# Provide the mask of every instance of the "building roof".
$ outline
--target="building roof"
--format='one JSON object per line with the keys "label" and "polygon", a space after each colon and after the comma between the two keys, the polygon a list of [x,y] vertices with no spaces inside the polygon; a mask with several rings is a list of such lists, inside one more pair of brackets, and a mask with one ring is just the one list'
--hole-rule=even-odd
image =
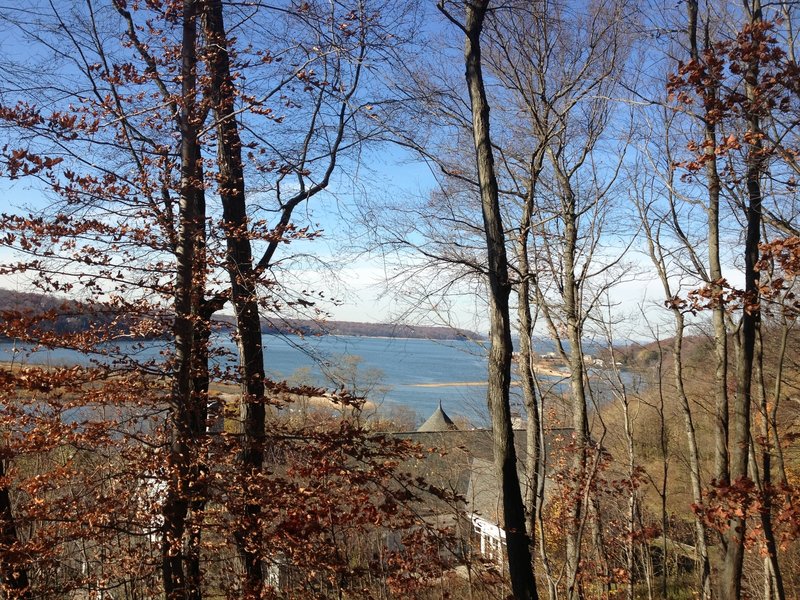
{"label": "building roof", "polygon": [[[427,482],[444,489],[453,491],[461,496],[467,513],[480,516],[493,524],[501,520],[501,507],[500,487],[494,467],[492,431],[485,429],[467,430],[449,429],[423,431],[421,427],[418,431],[393,434],[417,442],[425,451],[422,456],[407,462],[406,467],[424,477]],[[555,470],[571,439],[572,428],[552,428],[545,432],[546,471],[550,473]],[[530,482],[525,472],[527,456],[527,439],[526,430],[514,430],[518,470],[523,496]],[[431,500],[427,508],[433,512],[437,511],[437,501]],[[545,484],[546,491],[553,484],[546,479]]]}
{"label": "building roof", "polygon": [[452,420],[444,411],[440,400],[438,407],[434,412],[417,430],[419,432],[432,432],[454,430],[458,429]]}

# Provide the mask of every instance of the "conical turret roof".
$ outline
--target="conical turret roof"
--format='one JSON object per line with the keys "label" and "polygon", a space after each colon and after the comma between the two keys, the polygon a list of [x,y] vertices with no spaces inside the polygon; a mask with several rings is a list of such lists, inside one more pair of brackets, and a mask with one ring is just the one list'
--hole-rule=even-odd
{"label": "conical turret roof", "polygon": [[438,407],[430,417],[418,428],[417,432],[431,432],[452,430],[456,430],[458,429],[452,420],[444,411],[440,400]]}

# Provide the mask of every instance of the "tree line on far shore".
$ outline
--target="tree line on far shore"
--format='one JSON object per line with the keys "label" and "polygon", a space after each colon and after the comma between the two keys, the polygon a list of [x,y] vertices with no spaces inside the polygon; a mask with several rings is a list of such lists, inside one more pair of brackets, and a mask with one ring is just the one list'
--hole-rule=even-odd
{"label": "tree line on far shore", "polygon": [[[19,292],[0,288],[0,320],[6,319],[18,313],[38,315],[42,320],[41,326],[49,327],[53,332],[75,334],[99,326],[106,326],[113,321],[117,322],[117,336],[136,339],[163,339],[164,336],[132,335],[132,328],[125,318],[111,307],[95,306],[90,313],[79,303],[49,295],[29,292]],[[262,333],[267,335],[282,334],[294,334],[316,336],[331,335],[397,338],[411,338],[437,340],[481,340],[485,337],[473,331],[448,327],[386,323],[356,322],[332,320],[322,318],[318,320],[288,318],[279,320],[262,319]],[[217,329],[229,329],[235,326],[235,319],[232,315],[220,314],[214,318]],[[130,321],[148,318],[144,315],[133,315]],[[0,334],[0,340],[9,338]],[[156,318],[155,312],[151,318]]]}

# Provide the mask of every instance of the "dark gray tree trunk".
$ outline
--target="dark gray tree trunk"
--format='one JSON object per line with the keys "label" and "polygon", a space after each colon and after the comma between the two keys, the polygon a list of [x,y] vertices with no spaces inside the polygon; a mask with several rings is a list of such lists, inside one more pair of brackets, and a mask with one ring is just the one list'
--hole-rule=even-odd
{"label": "dark gray tree trunk", "polygon": [[178,231],[176,252],[177,264],[175,282],[175,317],[173,327],[175,350],[175,370],[170,398],[170,441],[168,459],[167,490],[163,508],[162,577],[167,600],[199,599],[202,595],[199,583],[193,575],[200,577],[199,553],[186,549],[187,521],[199,474],[200,463],[197,449],[205,432],[205,397],[195,389],[195,383],[207,367],[197,361],[197,343],[201,340],[196,331],[203,297],[205,270],[204,260],[205,210],[200,147],[198,141],[198,123],[196,103],[197,25],[197,4],[195,0],[184,0],[181,67],[182,95],[179,118],[181,141],[181,172]]}
{"label": "dark gray tree trunk", "polygon": [[223,223],[227,247],[226,265],[231,285],[231,298],[236,314],[239,349],[243,423],[242,480],[248,489],[243,490],[245,499],[244,514],[236,535],[245,571],[244,598],[260,598],[263,585],[262,554],[263,550],[260,532],[261,505],[258,499],[258,478],[263,468],[265,435],[265,376],[260,317],[249,232],[240,136],[235,115],[235,100],[229,53],[221,0],[208,0],[204,8],[204,29],[209,49],[210,94],[214,113],[217,138],[218,187],[223,209]]}
{"label": "dark gray tree trunk", "polygon": [[[732,413],[732,429],[730,441],[730,481],[732,485],[745,484],[748,476],[748,468],[750,437],[750,418],[756,337],[760,322],[759,273],[756,266],[759,259],[762,195],[761,179],[764,169],[761,143],[758,137],[761,130],[759,116],[751,111],[746,117],[748,133],[757,141],[750,144],[747,156],[745,221],[746,225],[744,255],[745,294],[739,333],[740,350],[738,354],[736,395]],[[741,585],[746,521],[743,516],[732,515],[728,522],[729,528],[726,534],[726,545],[721,572],[720,597],[724,600],[739,600],[741,596]],[[759,78],[759,59],[756,55],[750,61],[744,74],[745,92],[749,102],[754,102]],[[751,23],[759,23],[761,19],[760,0],[754,0],[751,13]]]}
{"label": "dark gray tree trunk", "polygon": [[[9,600],[27,600],[31,598],[30,583],[27,569],[22,566],[19,560],[10,561],[4,558],[0,564],[0,577],[2,577],[3,588]],[[12,504],[8,487],[4,486],[0,490],[0,553],[7,554],[13,548],[19,545],[19,538],[13,514]],[[0,460],[0,478],[4,478],[6,474],[6,465],[4,460]]]}
{"label": "dark gray tree trunk", "polygon": [[502,523],[507,537],[508,565],[514,597],[518,599],[538,599],[530,549],[530,540],[526,531],[525,513],[517,470],[517,463],[509,405],[510,371],[512,355],[509,302],[511,287],[508,274],[508,266],[489,127],[489,107],[485,91],[482,70],[480,38],[489,2],[484,0],[466,4],[465,45],[466,78],[471,104],[473,133],[487,247],[490,316],[491,323],[488,386],[488,401],[493,430],[494,463],[501,488]]}

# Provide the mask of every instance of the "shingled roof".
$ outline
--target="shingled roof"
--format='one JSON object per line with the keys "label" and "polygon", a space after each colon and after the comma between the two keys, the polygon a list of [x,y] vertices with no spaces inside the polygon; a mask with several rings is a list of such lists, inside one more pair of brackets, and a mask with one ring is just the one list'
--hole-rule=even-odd
{"label": "shingled roof", "polygon": [[444,411],[440,400],[438,407],[434,412],[417,430],[417,432],[433,432],[453,430],[457,430],[458,429],[452,420]]}
{"label": "shingled roof", "polygon": [[[487,429],[459,430],[454,428],[423,431],[422,427],[416,431],[392,434],[418,443],[426,451],[421,456],[409,461],[405,467],[422,476],[431,484],[457,493],[463,497],[467,512],[480,515],[490,522],[497,522],[500,518],[498,511],[500,504],[500,487],[494,470],[492,431]],[[545,440],[547,459],[546,469],[549,474],[556,466],[571,440],[572,428],[553,428],[545,431]],[[525,474],[525,465],[527,458],[527,439],[526,430],[514,430],[519,476],[523,494],[530,483]],[[448,508],[439,505],[435,499],[431,499],[428,509],[434,513]],[[546,494],[552,483],[548,477],[545,481]]]}

